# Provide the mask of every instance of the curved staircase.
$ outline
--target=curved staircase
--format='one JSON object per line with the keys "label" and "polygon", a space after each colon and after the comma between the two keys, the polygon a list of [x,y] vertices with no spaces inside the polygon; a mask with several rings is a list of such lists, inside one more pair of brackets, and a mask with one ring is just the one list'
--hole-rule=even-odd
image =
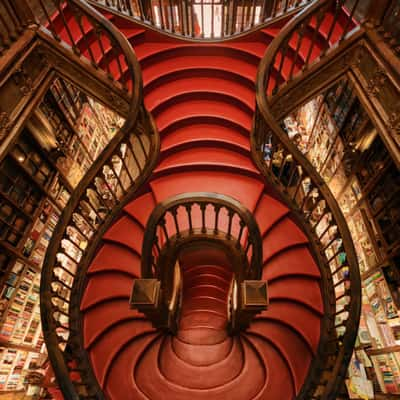
{"label": "curved staircase", "polygon": [[[295,398],[303,384],[319,344],[321,319],[324,311],[319,270],[310,252],[308,239],[292,220],[290,211],[281,203],[266,193],[262,186],[252,193],[248,189],[251,178],[245,178],[246,184],[235,183],[236,198],[253,205],[252,211],[260,227],[264,252],[262,278],[268,280],[270,309],[258,315],[246,332],[231,336],[227,331],[227,303],[232,267],[230,258],[213,248],[204,247],[183,251],[179,259],[183,274],[183,292],[181,316],[176,336],[154,329],[142,314],[131,310],[127,307],[134,279],[140,276],[141,249],[145,223],[150,212],[158,203],[176,194],[175,173],[162,177],[166,185],[160,190],[157,184],[151,184],[151,191],[139,197],[126,206],[120,219],[112,225],[103,237],[103,244],[88,270],[88,282],[81,304],[84,332],[84,342],[96,376],[108,399],[131,398],[170,399],[204,398],[223,399],[229,397],[234,399],[267,398]],[[213,182],[213,172],[208,172],[206,181],[196,183],[198,188],[207,191],[218,188],[218,180]],[[186,188],[191,179],[190,171],[186,176]],[[178,218],[186,221],[185,215]]]}
{"label": "curved staircase", "polygon": [[[109,215],[103,219],[88,248],[76,262],[66,313],[71,327],[56,322],[52,345],[60,349],[51,361],[57,365],[63,352],[63,367],[56,372],[59,381],[71,379],[73,383],[61,386],[68,399],[86,398],[91,399],[226,399],[331,399],[338,387],[325,389],[331,373],[341,382],[347,358],[336,357],[343,343],[342,331],[335,325],[335,318],[349,309],[335,303],[348,295],[347,288],[335,297],[335,289],[344,282],[333,279],[325,249],[309,226],[308,214],[289,197],[280,183],[266,167],[260,154],[264,136],[262,128],[286,145],[276,121],[271,122],[264,100],[257,105],[253,86],[259,64],[269,45],[282,28],[281,22],[231,41],[216,43],[193,43],[173,38],[131,23],[122,17],[103,11],[129,41],[134,49],[142,71],[144,104],[154,119],[161,141],[160,158],[146,184],[146,176],[130,189],[118,194]],[[247,330],[233,335],[227,333],[227,305],[232,265],[229,257],[207,246],[181,252],[179,260],[184,278],[181,315],[176,335],[154,328],[145,315],[128,308],[133,280],[141,276],[142,241],[149,216],[159,203],[179,194],[201,191],[231,196],[253,213],[262,234],[263,257],[262,278],[268,281],[270,308],[256,316]],[[352,16],[331,1],[323,1],[326,17],[321,20],[307,10],[314,10],[314,3],[303,12],[300,40],[283,40],[284,45],[268,66],[268,80],[261,89],[270,96],[276,93],[282,84],[298,74],[353,27]],[[97,41],[96,24],[76,24],[77,17],[67,1],[47,26],[63,41],[70,44],[75,53],[86,58],[130,92],[141,89],[131,83],[131,73],[113,47],[113,39]],[[52,292],[49,288],[57,251],[63,252],[60,241],[70,220],[65,216],[51,247],[52,251],[46,263],[48,279],[42,281],[51,302]],[[353,285],[350,303],[357,298],[357,269],[352,263],[345,281]],[[320,196],[337,220],[341,215],[333,198],[322,189]],[[86,189],[87,182],[82,184],[67,211],[71,219]],[[60,329],[67,329],[73,339],[62,339],[57,343],[55,336]],[[290,145],[285,148],[301,166],[307,164]],[[102,170],[100,161],[91,172],[92,180]],[[144,165],[141,172],[150,173],[155,160],[149,160],[149,166]],[[353,263],[351,246],[345,249],[349,259]],[[253,122],[254,111],[264,123]],[[349,314],[357,318],[357,304]],[[323,188],[323,183],[317,179],[314,188]],[[346,348],[352,345],[351,337],[346,342]],[[110,162],[110,152],[102,161]],[[71,377],[78,370],[78,379]],[[341,224],[339,233],[346,229]]]}

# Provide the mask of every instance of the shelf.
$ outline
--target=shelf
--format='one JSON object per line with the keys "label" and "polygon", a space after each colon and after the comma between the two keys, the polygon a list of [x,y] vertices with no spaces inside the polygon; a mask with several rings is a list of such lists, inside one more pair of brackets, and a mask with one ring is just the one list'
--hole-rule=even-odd
{"label": "shelf", "polygon": [[[300,108],[291,117],[284,120],[285,129],[291,139],[299,132],[302,138],[299,143],[295,142],[301,151],[305,143],[309,144],[305,155],[321,175],[338,201],[347,222],[353,241],[360,269],[363,289],[362,304],[362,313],[353,368],[349,373],[353,380],[348,383],[371,395],[373,380],[375,389],[379,388],[381,392],[400,392],[400,314],[398,308],[400,304],[400,273],[396,271],[392,260],[396,251],[400,251],[400,233],[394,225],[400,222],[400,207],[397,200],[400,187],[399,174],[386,148],[348,81],[342,80],[331,87],[324,93]],[[336,257],[330,265],[336,269],[341,261]],[[318,225],[318,231],[324,231],[323,220]],[[365,362],[366,367],[356,367]]]}
{"label": "shelf", "polygon": [[[74,188],[125,121],[115,113],[101,105],[83,93],[76,87],[60,78],[56,78],[40,105],[33,113],[0,164],[0,222],[3,220],[0,242],[1,252],[0,256],[3,284],[0,301],[0,394],[6,390],[18,391],[24,384],[24,376],[45,350],[40,319],[40,273],[49,243],[59,219],[62,210],[66,205]],[[83,237],[72,229],[68,232],[81,246],[83,251],[87,244]],[[76,268],[66,256],[60,261],[66,269]],[[60,272],[59,279],[64,280],[71,284],[71,276]],[[23,224],[14,221],[20,215],[26,217]],[[71,254],[77,251],[73,246],[67,252]],[[17,233],[12,229],[19,224],[21,225]],[[60,307],[66,306],[60,299]]]}
{"label": "shelf", "polygon": [[0,247],[3,247],[7,251],[17,257],[21,260],[26,264],[33,268],[38,272],[40,272],[40,268],[29,259],[30,258],[25,257],[18,251],[12,246],[6,242],[2,240],[0,240]]}
{"label": "shelf", "polygon": [[36,353],[40,354],[40,351],[36,348],[31,346],[25,345],[20,345],[11,343],[0,339],[0,347],[2,347],[19,350],[31,352],[29,353]]}

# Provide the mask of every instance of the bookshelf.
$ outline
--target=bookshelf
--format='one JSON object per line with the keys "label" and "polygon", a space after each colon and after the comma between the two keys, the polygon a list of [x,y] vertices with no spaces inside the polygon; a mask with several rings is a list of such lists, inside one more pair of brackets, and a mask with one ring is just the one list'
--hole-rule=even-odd
{"label": "bookshelf", "polygon": [[[358,259],[362,282],[362,313],[356,348],[352,359],[346,384],[350,398],[373,398],[400,394],[400,292],[400,174],[378,133],[361,104],[350,82],[343,78],[325,92],[301,107],[283,121],[283,126],[290,138],[295,139],[298,146],[325,180],[338,201],[349,227]],[[342,274],[346,273],[344,253],[340,252],[341,241],[336,241],[332,254],[339,252],[330,264],[332,270],[343,265]],[[319,216],[317,207],[310,218],[317,220]],[[322,231],[329,221],[324,219],[319,227]],[[303,187],[303,192],[307,194],[307,187]]]}
{"label": "bookshelf", "polygon": [[[46,356],[46,350],[41,330],[40,311],[40,274],[48,246],[62,211],[66,205],[73,190],[102,151],[124,122],[122,118],[65,80],[57,77],[51,84],[42,101],[33,112],[13,145],[0,163],[0,360],[0,395],[27,390],[31,373],[41,366]],[[69,231],[71,241],[64,242],[68,254],[75,256],[86,248],[87,242],[81,232],[85,232],[85,222],[82,221],[81,231]],[[61,281],[70,283],[70,275],[58,268],[57,273]],[[61,262],[68,271],[76,267],[66,256]],[[116,177],[110,176],[108,180],[110,185]],[[115,171],[119,173],[118,165],[114,165]]]}

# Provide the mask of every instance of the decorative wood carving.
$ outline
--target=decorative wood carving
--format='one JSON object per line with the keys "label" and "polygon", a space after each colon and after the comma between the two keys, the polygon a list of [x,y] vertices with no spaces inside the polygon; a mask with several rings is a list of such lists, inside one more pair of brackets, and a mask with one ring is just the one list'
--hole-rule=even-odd
{"label": "decorative wood carving", "polygon": [[33,83],[32,79],[26,71],[21,67],[16,70],[12,76],[12,78],[22,94],[25,96],[29,95],[33,90]]}
{"label": "decorative wood carving", "polygon": [[9,131],[9,127],[10,121],[9,117],[7,113],[3,111],[3,112],[0,113],[0,141],[2,141]]}
{"label": "decorative wood carving", "polygon": [[361,97],[370,112],[370,116],[377,126],[381,126],[380,133],[388,148],[396,162],[400,165],[400,92],[399,88],[400,76],[396,77],[390,69],[385,67],[385,62],[383,57],[374,46],[369,45],[369,41],[364,41],[362,49],[360,62],[352,67],[353,74],[361,91]]}
{"label": "decorative wood carving", "polygon": [[389,127],[395,135],[400,135],[400,107],[397,108],[399,109],[395,112],[392,112],[389,117]]}
{"label": "decorative wood carving", "polygon": [[376,97],[385,85],[388,78],[387,77],[385,70],[379,68],[373,73],[372,78],[371,77],[368,81],[366,89],[369,95]]}

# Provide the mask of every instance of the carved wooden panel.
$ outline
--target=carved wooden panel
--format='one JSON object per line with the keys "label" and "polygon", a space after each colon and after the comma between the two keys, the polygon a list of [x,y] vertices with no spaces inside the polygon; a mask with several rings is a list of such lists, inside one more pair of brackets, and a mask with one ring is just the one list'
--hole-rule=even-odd
{"label": "carved wooden panel", "polygon": [[273,114],[277,119],[281,119],[292,111],[313,98],[323,91],[341,76],[343,76],[353,65],[359,63],[359,56],[361,45],[358,43],[350,48],[346,51],[331,57],[328,56],[301,76],[301,81],[297,82],[294,80],[278,94],[274,98],[274,102],[271,106]]}
{"label": "carved wooden panel", "polygon": [[14,67],[10,71],[0,87],[0,144],[4,141],[5,137],[10,133],[24,109],[30,106],[35,92],[48,72],[48,66],[45,60],[33,49],[22,61],[16,60]]}
{"label": "carved wooden panel", "polygon": [[354,75],[361,87],[363,92],[364,102],[369,103],[373,115],[371,115],[372,119],[380,122],[383,129],[379,130],[385,142],[398,164],[400,164],[400,92],[396,82],[380,59],[378,54],[372,54],[369,49],[365,45],[360,55],[359,63],[353,66]]}
{"label": "carved wooden panel", "polygon": [[116,84],[103,73],[88,63],[83,62],[80,58],[75,56],[71,51],[63,49],[63,47],[58,45],[52,38],[47,37],[39,32],[41,39],[38,48],[42,58],[46,59],[47,63],[59,74],[65,77],[92,97],[96,98],[107,106],[112,109],[117,109],[122,116],[128,115],[128,94],[122,89],[118,89]]}

